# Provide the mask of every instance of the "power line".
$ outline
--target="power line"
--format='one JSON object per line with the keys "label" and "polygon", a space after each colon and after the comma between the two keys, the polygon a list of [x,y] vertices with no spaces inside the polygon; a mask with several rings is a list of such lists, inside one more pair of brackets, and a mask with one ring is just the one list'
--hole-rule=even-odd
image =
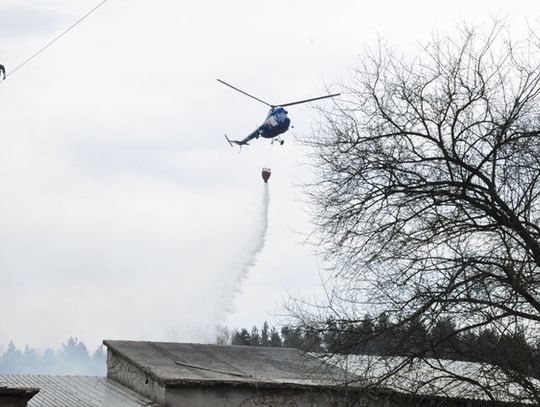
{"label": "power line", "polygon": [[103,0],[96,6],[82,17],[79,19],[64,31],[40,49],[27,59],[14,69],[7,73],[6,77],[11,75],[28,63],[37,56],[49,47],[66,34],[84,20],[104,4],[108,0]]}

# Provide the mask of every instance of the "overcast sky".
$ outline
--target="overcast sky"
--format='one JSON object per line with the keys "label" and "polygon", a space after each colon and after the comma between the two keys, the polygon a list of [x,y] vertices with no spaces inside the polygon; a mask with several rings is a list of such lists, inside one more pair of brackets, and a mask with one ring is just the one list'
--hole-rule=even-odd
{"label": "overcast sky", "polygon": [[[304,149],[294,137],[309,134],[317,118],[316,110],[304,105],[289,108],[292,125],[283,147],[259,139],[240,153],[225,142],[223,134],[242,139],[264,119],[267,108],[215,81],[219,77],[274,104],[322,95],[337,82],[348,81],[362,51],[382,37],[399,49],[412,52],[436,30],[452,30],[461,21],[477,24],[488,24],[491,17],[505,17],[514,29],[536,22],[540,13],[539,0],[478,1],[240,0],[225,1],[137,0],[109,0],[92,15],[0,85],[0,351],[12,338],[18,346],[55,347],[74,335],[94,348],[103,339],[212,341],[216,326],[247,327],[264,322],[280,323],[283,304],[290,295],[310,298],[320,290],[319,261],[303,243],[303,234],[312,231],[299,185],[311,179]],[[0,0],[0,61],[9,73],[100,2],[95,0]],[[263,195],[261,167],[271,167],[269,221],[265,246],[249,275],[236,288],[233,283],[259,224]]]}

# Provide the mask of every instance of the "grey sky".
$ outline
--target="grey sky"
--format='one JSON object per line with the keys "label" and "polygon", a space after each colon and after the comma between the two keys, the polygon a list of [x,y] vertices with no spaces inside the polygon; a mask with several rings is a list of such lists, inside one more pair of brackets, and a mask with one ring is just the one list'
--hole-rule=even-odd
{"label": "grey sky", "polygon": [[[216,323],[239,327],[279,320],[280,307],[290,293],[309,297],[320,288],[317,261],[298,233],[311,231],[302,206],[302,190],[295,186],[309,178],[304,149],[295,142],[295,135],[309,133],[317,114],[306,105],[289,108],[294,129],[287,133],[284,148],[261,140],[239,153],[226,144],[222,134],[241,139],[263,121],[267,108],[214,81],[219,77],[274,104],[316,96],[337,81],[347,81],[360,53],[380,36],[404,51],[413,49],[436,29],[451,29],[460,21],[488,24],[492,16],[506,17],[517,31],[525,22],[535,23],[540,13],[539,1],[374,1],[241,0],[225,1],[109,0],[89,18],[0,85],[0,223],[0,265],[2,325],[0,347],[12,339],[19,345],[56,346],[72,335],[95,347],[103,338],[203,341],[212,339]],[[98,0],[1,0],[0,5],[0,62],[10,71],[96,5]],[[252,236],[263,193],[260,169],[271,166],[269,227],[264,250],[234,299],[234,313],[223,310],[224,298],[232,295],[228,285]]]}

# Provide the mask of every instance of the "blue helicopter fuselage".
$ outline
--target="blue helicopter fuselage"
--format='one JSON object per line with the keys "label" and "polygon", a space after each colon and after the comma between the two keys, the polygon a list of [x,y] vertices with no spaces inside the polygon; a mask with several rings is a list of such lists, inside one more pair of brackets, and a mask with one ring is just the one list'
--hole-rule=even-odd
{"label": "blue helicopter fuselage", "polygon": [[277,136],[287,131],[290,125],[290,120],[287,115],[289,113],[283,108],[278,106],[271,109],[270,110],[263,124],[258,127],[258,132],[260,137],[267,138],[272,138]]}

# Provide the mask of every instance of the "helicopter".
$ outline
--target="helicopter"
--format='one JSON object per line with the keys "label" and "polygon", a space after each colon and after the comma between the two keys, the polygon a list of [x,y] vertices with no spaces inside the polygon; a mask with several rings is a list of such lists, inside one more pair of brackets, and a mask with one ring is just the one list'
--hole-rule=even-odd
{"label": "helicopter", "polygon": [[284,104],[277,105],[273,105],[262,100],[250,94],[231,85],[220,79],[217,79],[217,81],[237,91],[270,107],[270,109],[264,122],[251,133],[242,140],[231,140],[225,135],[226,139],[232,147],[235,144],[241,147],[249,144],[251,140],[261,137],[271,139],[273,144],[276,141],[283,145],[284,141],[279,135],[286,132],[289,128],[290,124],[290,120],[287,112],[284,107],[311,102],[317,100],[339,96],[339,93],[322,96]]}

